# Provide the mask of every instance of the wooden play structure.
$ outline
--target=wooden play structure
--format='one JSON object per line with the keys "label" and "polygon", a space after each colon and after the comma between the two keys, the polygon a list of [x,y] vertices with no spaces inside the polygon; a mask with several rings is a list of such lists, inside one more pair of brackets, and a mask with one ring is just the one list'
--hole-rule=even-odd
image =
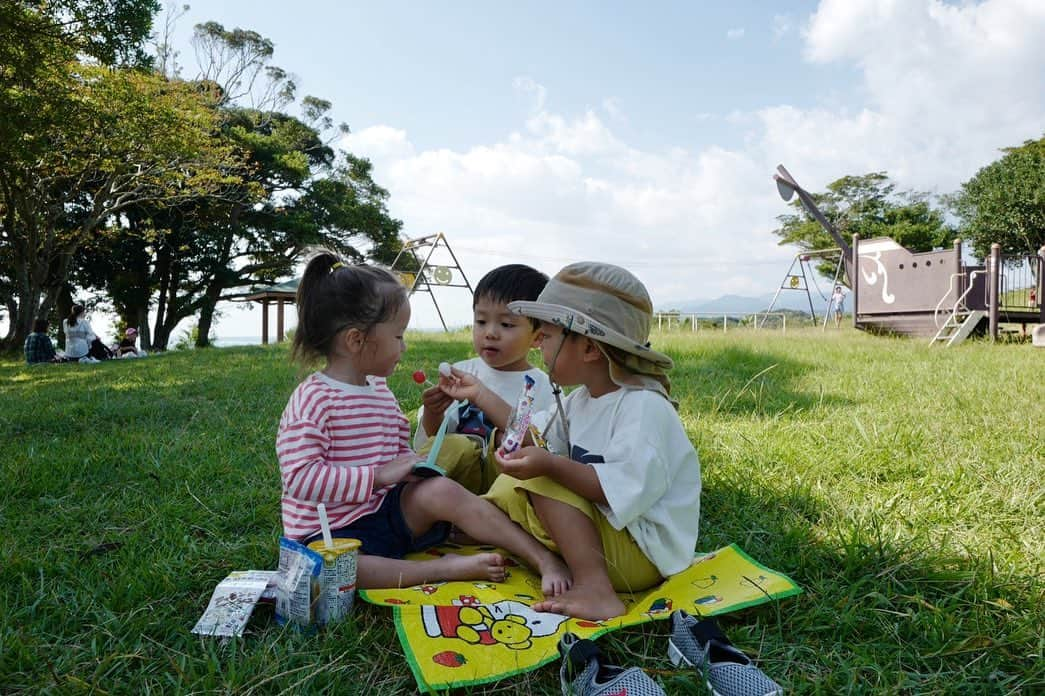
{"label": "wooden play structure", "polygon": [[798,185],[782,164],[774,176],[780,195],[787,201],[797,194],[804,208],[831,236],[842,250],[843,268],[851,292],[854,326],[862,330],[893,333],[930,338],[932,343],[950,346],[958,344],[973,333],[986,331],[995,340],[998,336],[1000,323],[1045,324],[1045,309],[1042,304],[1045,264],[1045,246],[1035,255],[1002,255],[998,244],[993,244],[989,258],[981,265],[964,263],[960,239],[954,242],[953,248],[919,253],[909,251],[888,237],[861,240],[857,234],[848,243],[821,213],[808,193]]}

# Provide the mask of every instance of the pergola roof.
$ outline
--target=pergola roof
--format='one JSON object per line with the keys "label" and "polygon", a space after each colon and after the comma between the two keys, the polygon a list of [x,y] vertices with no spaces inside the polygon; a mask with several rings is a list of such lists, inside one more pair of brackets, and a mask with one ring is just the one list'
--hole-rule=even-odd
{"label": "pergola roof", "polygon": [[298,278],[272,285],[257,287],[251,290],[250,294],[246,294],[242,299],[249,301],[274,300],[295,301],[298,287],[301,279]]}

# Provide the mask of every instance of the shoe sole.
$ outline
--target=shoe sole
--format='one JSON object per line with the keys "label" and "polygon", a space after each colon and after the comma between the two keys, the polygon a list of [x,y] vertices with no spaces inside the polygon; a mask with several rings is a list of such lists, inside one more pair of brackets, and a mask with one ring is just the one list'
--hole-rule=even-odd
{"label": "shoe sole", "polygon": [[[674,643],[672,639],[669,639],[668,654],[670,660],[674,666],[694,668],[695,666]],[[704,681],[710,693],[714,696],[723,696],[725,695],[715,689],[709,680]],[[766,693],[765,696],[778,696],[784,694],[783,690],[775,690]],[[704,670],[697,670],[701,672]]]}

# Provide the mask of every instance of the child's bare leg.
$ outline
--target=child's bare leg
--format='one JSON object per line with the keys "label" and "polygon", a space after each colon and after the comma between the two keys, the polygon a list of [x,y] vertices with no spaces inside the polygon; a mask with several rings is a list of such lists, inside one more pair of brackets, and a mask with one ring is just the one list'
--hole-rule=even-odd
{"label": "child's bare leg", "polygon": [[363,589],[396,588],[447,580],[488,580],[492,582],[502,582],[505,578],[503,559],[499,554],[490,553],[471,556],[451,554],[430,560],[418,561],[394,559],[362,554],[358,560],[357,585]]}
{"label": "child's bare leg", "polygon": [[517,555],[542,575],[542,592],[548,597],[557,596],[569,588],[571,581],[569,569],[558,556],[550,551],[491,503],[472,494],[454,481],[443,478],[432,478],[407,486],[403,492],[402,507],[407,524],[412,529],[425,530],[437,521],[449,521],[466,534],[479,542],[498,545]]}
{"label": "child's bare leg", "polygon": [[573,584],[570,590],[559,596],[532,605],[534,610],[556,613],[589,620],[602,620],[625,614],[625,606],[616,594],[609,579],[602,543],[595,525],[587,515],[573,507],[555,500],[530,492],[530,499],[543,525],[562,551],[565,560],[573,577]]}

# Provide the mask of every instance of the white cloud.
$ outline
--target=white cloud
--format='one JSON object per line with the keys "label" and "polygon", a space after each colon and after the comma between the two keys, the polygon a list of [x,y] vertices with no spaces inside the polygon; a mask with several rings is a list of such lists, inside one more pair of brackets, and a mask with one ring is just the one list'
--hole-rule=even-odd
{"label": "white cloud", "polygon": [[819,139],[837,150],[846,143],[830,136],[858,132],[863,138],[847,143],[853,160],[872,160],[913,186],[950,190],[998,155],[999,148],[1042,136],[1045,99],[1039,76],[1045,71],[1045,4],[1037,0],[990,0],[977,4],[952,5],[935,0],[908,1],[872,0],[824,0],[804,31],[806,56],[815,63],[852,62],[862,72],[862,86],[866,95],[866,110],[851,115],[843,112],[803,114],[803,132],[828,132]]}
{"label": "white cloud", "polygon": [[744,37],[745,33],[745,29],[741,27],[728,29],[726,35],[729,40],[738,40]]}
{"label": "white cloud", "polygon": [[[626,121],[628,114],[609,96],[600,112],[560,113],[550,107],[547,89],[529,77],[516,78],[514,88],[531,98],[530,112],[503,142],[478,144],[462,150],[417,150],[403,131],[383,125],[347,136],[344,147],[374,159],[377,180],[391,191],[390,207],[412,236],[446,231],[473,282],[488,269],[515,258],[552,273],[569,260],[592,258],[626,265],[645,281],[659,307],[690,298],[711,298],[725,293],[756,294],[774,290],[792,252],[776,246],[775,218],[786,211],[770,180],[775,164],[785,163],[803,185],[814,190],[843,175],[885,170],[904,188],[949,192],[998,155],[998,149],[1042,134],[1045,94],[1033,80],[1045,73],[1045,3],[1030,0],[953,5],[931,0],[825,0],[807,21],[802,36],[809,61],[852,67],[862,101],[805,108],[773,103],[753,111],[722,111],[722,119],[743,135],[742,146],[691,151],[681,146],[647,151],[625,141],[612,125]],[[468,321],[468,307],[450,310],[452,323]],[[790,18],[774,18],[781,35],[791,26]]]}

